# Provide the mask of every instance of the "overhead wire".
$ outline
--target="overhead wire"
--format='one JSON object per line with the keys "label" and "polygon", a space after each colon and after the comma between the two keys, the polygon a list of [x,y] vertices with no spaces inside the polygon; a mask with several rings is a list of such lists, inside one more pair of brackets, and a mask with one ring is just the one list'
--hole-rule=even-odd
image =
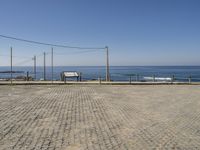
{"label": "overhead wire", "polygon": [[[103,50],[106,48],[104,47],[83,47],[73,46],[63,45],[57,44],[47,43],[41,42],[30,40],[19,38],[14,37],[0,34],[0,37],[14,40],[24,42],[35,44],[43,45],[48,46],[63,48],[79,49],[86,50],[84,51],[78,51],[71,53],[58,53],[54,52],[55,55],[66,55],[75,54],[84,53],[93,52],[101,50]],[[19,65],[32,61],[33,59],[32,57],[18,56],[17,57],[16,55],[12,57],[16,58],[14,57],[19,58],[28,58],[28,59],[21,62],[15,64],[15,65]],[[39,54],[41,55],[37,55],[36,57],[40,57],[44,54]],[[10,55],[0,55],[1,56],[5,56],[10,57]],[[46,55],[50,54],[51,53],[46,53]]]}
{"label": "overhead wire", "polygon": [[14,37],[0,34],[0,37],[14,40],[25,42],[35,44],[50,46],[55,47],[65,48],[78,49],[97,49],[102,50],[100,49],[105,49],[105,47],[83,47],[73,46],[63,45],[57,44],[47,43],[41,42],[30,40],[19,38]]}
{"label": "overhead wire", "polygon": [[[11,57],[18,58],[30,58],[32,57],[24,56],[19,56],[15,55]],[[0,56],[4,56],[9,57],[11,56],[6,54],[1,54]]]}
{"label": "overhead wire", "polygon": [[17,63],[12,66],[19,66],[26,63],[33,61],[29,59],[27,60],[25,60]]}
{"label": "overhead wire", "polygon": [[98,50],[88,50],[86,51],[80,51],[69,53],[60,53],[54,52],[54,55],[68,55],[79,54],[86,53],[100,51]]}
{"label": "overhead wire", "polygon": [[[30,58],[23,61],[19,62],[13,65],[17,66],[15,65],[20,65],[33,61],[33,57],[28,57]],[[38,58],[42,56],[44,55],[42,54],[36,55],[37,59]],[[49,55],[51,53],[46,53],[46,55]]]}

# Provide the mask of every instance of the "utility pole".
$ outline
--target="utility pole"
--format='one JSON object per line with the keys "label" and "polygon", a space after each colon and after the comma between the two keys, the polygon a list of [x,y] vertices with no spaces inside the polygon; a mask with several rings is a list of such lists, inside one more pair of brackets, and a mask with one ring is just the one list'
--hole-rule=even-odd
{"label": "utility pole", "polygon": [[11,60],[10,58],[11,64],[11,85],[12,85],[13,73],[12,75],[13,71],[12,60],[12,47],[10,48]]}
{"label": "utility pole", "polygon": [[44,51],[44,82],[46,79],[46,53]]}
{"label": "utility pole", "polygon": [[105,47],[106,51],[106,81],[110,81],[110,77],[109,68],[109,55],[108,46]]}
{"label": "utility pole", "polygon": [[53,83],[53,47],[51,50],[51,60],[52,72],[52,85]]}
{"label": "utility pole", "polygon": [[34,78],[36,81],[36,56],[33,57],[34,63]]}

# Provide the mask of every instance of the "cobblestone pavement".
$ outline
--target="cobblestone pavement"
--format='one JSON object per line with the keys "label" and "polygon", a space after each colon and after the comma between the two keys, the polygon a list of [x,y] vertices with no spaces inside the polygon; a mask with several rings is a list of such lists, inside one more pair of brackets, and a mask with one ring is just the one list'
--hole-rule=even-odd
{"label": "cobblestone pavement", "polygon": [[157,149],[178,149],[191,150],[200,149],[200,86],[179,85],[133,86],[83,86],[79,85],[69,86],[33,86],[27,85],[25,86],[0,86],[0,149],[3,150],[39,150],[43,149],[56,150],[132,150],[148,149],[146,150]]}

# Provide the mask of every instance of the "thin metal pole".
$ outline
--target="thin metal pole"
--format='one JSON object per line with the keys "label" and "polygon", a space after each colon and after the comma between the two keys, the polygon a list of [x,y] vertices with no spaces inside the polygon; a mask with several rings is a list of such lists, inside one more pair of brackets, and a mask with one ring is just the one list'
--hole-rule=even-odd
{"label": "thin metal pole", "polygon": [[99,84],[101,84],[101,76],[99,76]]}
{"label": "thin metal pole", "polygon": [[12,75],[13,70],[12,61],[12,47],[10,48],[11,58],[11,85],[12,85],[13,73]]}
{"label": "thin metal pole", "polygon": [[109,55],[108,46],[105,47],[106,51],[106,81],[110,81],[110,77],[109,68]]}
{"label": "thin metal pole", "polygon": [[27,71],[27,76],[26,81],[29,81],[29,71]]}
{"label": "thin metal pole", "polygon": [[173,76],[172,74],[171,83],[173,83],[175,79],[175,78],[174,74]]}
{"label": "thin metal pole", "polygon": [[81,83],[82,79],[82,73],[80,71],[79,76],[79,80]]}
{"label": "thin metal pole", "polygon": [[46,79],[46,53],[44,51],[44,82]]}
{"label": "thin metal pole", "polygon": [[36,81],[36,57],[35,55],[33,59],[34,61],[34,77]]}
{"label": "thin metal pole", "polygon": [[140,81],[139,80],[139,76],[140,75],[136,74],[136,82]]}
{"label": "thin metal pole", "polygon": [[189,76],[188,80],[190,85],[192,77],[193,76]]}
{"label": "thin metal pole", "polygon": [[51,59],[52,71],[52,85],[53,83],[53,47],[51,50]]}
{"label": "thin metal pole", "polygon": [[155,75],[153,75],[153,82],[155,82]]}

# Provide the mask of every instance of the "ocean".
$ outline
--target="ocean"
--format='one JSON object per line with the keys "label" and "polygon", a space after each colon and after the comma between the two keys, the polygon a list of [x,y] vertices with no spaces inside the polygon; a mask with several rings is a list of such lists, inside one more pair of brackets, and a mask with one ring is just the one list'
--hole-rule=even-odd
{"label": "ocean", "polygon": [[[145,81],[145,78],[152,77],[154,76],[158,78],[171,78],[173,75],[176,81],[187,81],[190,76],[193,82],[199,82],[200,80],[200,66],[111,66],[110,69],[110,74],[111,80],[116,81],[128,81],[131,75],[131,77],[133,81],[137,79],[141,81]],[[102,79],[105,79],[105,74],[106,70],[105,66],[55,66],[54,69],[54,80],[60,80],[60,73],[63,71],[74,71],[81,72],[82,74],[82,80],[96,80],[101,76]],[[26,74],[28,71],[30,76],[34,77],[33,67],[30,66],[26,67],[18,67],[14,66],[12,71],[23,71],[23,73],[15,73],[14,72],[13,77],[22,76],[26,76]],[[37,67],[37,72],[36,76],[37,80],[39,80],[43,79],[43,67]],[[46,69],[46,78],[47,80],[51,80],[51,67],[47,66]],[[10,78],[10,74],[8,73],[0,73],[0,79],[5,78]],[[11,67],[0,67],[0,71],[9,71]]]}

